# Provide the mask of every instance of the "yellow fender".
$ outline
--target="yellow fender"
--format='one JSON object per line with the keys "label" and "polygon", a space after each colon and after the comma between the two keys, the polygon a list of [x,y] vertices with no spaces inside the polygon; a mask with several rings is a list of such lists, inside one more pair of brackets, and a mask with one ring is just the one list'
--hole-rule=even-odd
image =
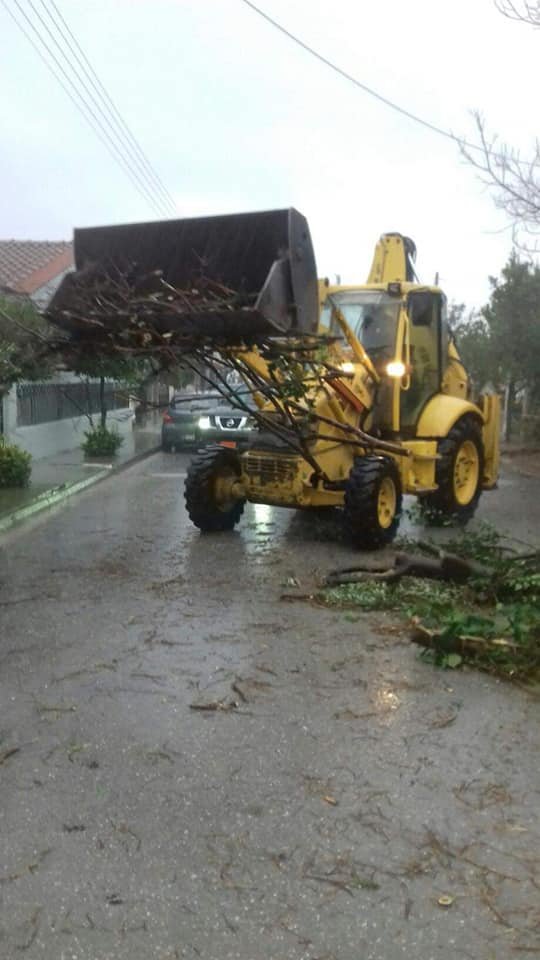
{"label": "yellow fender", "polygon": [[485,418],[480,408],[472,403],[463,399],[443,394],[438,394],[430,399],[422,412],[418,424],[416,434],[417,438],[442,438],[446,436],[458,420],[466,414],[473,414],[483,425]]}

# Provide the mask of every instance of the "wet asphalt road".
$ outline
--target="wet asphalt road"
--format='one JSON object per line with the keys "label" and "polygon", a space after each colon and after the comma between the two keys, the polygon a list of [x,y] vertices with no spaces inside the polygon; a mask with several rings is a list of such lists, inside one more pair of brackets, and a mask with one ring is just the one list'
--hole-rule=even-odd
{"label": "wet asphalt road", "polygon": [[[202,537],[188,524],[179,490],[188,458],[158,454],[0,540],[0,838],[0,960],[167,960],[202,957],[206,960],[455,960],[501,960],[540,953],[539,699],[473,671],[439,672],[422,662],[388,615],[355,615],[278,599],[292,576],[309,589],[320,574],[355,557],[332,523],[251,505],[236,533]],[[485,497],[479,516],[500,522],[523,541],[539,540],[540,481],[507,473],[499,490]],[[195,710],[218,702],[236,709]]]}

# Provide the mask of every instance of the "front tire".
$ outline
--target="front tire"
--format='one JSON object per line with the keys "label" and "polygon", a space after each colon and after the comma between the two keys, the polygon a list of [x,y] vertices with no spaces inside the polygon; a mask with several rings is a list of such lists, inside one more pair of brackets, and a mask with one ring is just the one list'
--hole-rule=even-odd
{"label": "front tire", "polygon": [[373,456],[364,456],[356,459],[350,474],[345,492],[344,509],[345,524],[357,546],[366,549],[376,549],[390,543],[395,537],[399,524],[402,500],[401,484],[398,470],[394,462],[389,458]]}
{"label": "front tire", "polygon": [[238,499],[231,494],[227,494],[227,490],[241,474],[240,462],[238,456],[233,450],[219,446],[211,446],[200,452],[192,461],[189,467],[185,483],[185,501],[188,514],[193,524],[203,532],[216,532],[232,530],[239,521],[245,507],[245,499]]}
{"label": "front tire", "polygon": [[481,493],[484,464],[484,455],[481,430],[481,426],[474,417],[466,416],[458,421],[445,438],[438,443],[439,459],[436,466],[435,477],[438,487],[436,491],[420,498],[420,504],[427,522],[439,526],[449,520],[465,525],[472,517],[478,505]]}

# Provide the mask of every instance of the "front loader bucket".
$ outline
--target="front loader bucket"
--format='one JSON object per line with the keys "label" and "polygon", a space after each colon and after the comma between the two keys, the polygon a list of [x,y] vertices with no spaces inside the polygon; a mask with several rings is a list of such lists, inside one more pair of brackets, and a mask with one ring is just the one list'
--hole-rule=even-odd
{"label": "front loader bucket", "polygon": [[[78,321],[73,306],[80,303],[95,271],[106,277],[133,277],[133,283],[140,285],[141,278],[159,270],[164,281],[176,290],[189,292],[206,283],[222,288],[235,297],[235,306],[222,307],[219,302],[167,317],[163,329],[182,332],[184,323],[207,338],[213,335],[233,340],[260,335],[316,332],[318,320],[317,274],[308,223],[299,212],[292,208],[272,211],[80,229],[74,231],[75,272],[65,278],[50,304],[49,317],[75,337],[81,334],[80,311]],[[106,317],[106,325],[115,321]]]}

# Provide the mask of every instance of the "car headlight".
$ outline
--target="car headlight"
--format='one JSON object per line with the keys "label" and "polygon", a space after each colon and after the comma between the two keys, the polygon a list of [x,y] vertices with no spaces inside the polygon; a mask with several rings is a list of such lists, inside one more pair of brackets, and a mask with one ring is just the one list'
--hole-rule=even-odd
{"label": "car headlight", "polygon": [[198,425],[199,429],[204,430],[208,430],[211,426],[210,417],[206,416],[199,417]]}

